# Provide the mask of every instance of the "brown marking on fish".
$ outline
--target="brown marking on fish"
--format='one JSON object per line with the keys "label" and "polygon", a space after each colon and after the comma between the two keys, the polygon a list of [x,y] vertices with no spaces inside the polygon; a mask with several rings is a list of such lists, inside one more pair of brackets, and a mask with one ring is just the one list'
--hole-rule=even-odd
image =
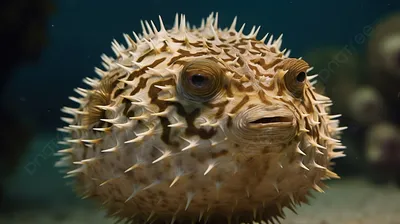
{"label": "brown marking on fish", "polygon": [[230,112],[231,114],[235,114],[239,109],[240,111],[240,108],[246,104],[249,100],[249,96],[247,95],[245,95],[239,103],[233,108],[232,109]]}

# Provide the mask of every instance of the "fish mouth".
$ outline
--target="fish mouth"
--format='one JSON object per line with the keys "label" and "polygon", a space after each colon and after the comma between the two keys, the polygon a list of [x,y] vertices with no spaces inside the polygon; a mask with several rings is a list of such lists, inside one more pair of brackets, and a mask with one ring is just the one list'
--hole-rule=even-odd
{"label": "fish mouth", "polygon": [[253,144],[258,145],[268,145],[279,144],[290,141],[296,134],[298,123],[296,118],[294,112],[287,107],[282,105],[264,106],[266,105],[257,105],[245,110],[244,110],[237,114],[232,120],[232,125],[229,131],[232,141],[249,145]]}
{"label": "fish mouth", "polygon": [[270,117],[263,117],[249,122],[249,126],[253,128],[258,128],[272,126],[284,126],[291,125],[293,121],[293,117],[291,116],[274,116]]}

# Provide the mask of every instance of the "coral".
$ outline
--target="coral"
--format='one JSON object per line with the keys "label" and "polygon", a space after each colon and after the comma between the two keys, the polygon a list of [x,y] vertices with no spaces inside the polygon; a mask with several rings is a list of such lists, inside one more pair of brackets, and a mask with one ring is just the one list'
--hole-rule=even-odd
{"label": "coral", "polygon": [[259,29],[254,26],[249,34],[243,34],[244,25],[237,32],[235,19],[229,28],[222,29],[218,27],[218,14],[212,14],[197,28],[190,28],[184,15],[176,16],[174,28],[166,31],[160,16],[160,29],[156,28],[153,22],[142,21],[143,35],[133,34],[135,41],[125,34],[126,47],[114,40],[111,45],[116,57],[102,56],[104,69],[94,69],[100,78],[87,78],[83,81],[89,85],[90,89],[76,88],[79,97],[71,97],[78,107],[64,107],[63,111],[70,116],[61,119],[68,124],[59,130],[69,135],[61,143],[67,147],[57,153],[62,156],[56,165],[67,169],[66,176],[75,178],[77,191],[84,197],[94,198],[102,202],[111,216],[136,223],[151,222],[155,223],[192,222],[210,223],[266,221],[274,221],[284,216],[282,209],[286,207],[294,210],[296,205],[307,202],[312,189],[322,193],[324,186],[322,180],[339,177],[331,169],[332,159],[344,156],[343,152],[334,150],[344,148],[340,140],[340,133],[345,127],[339,127],[338,115],[329,115],[329,108],[332,104],[329,98],[315,92],[310,81],[317,76],[308,75],[312,67],[302,59],[290,58],[288,50],[281,50],[282,36],[276,39],[266,36],[260,40],[256,39]]}
{"label": "coral", "polygon": [[381,122],[381,123],[371,126],[367,133],[366,142],[367,151],[366,156],[367,161],[373,170],[372,172],[382,180],[385,181],[392,180],[400,177],[400,129],[394,125],[387,122]]}
{"label": "coral", "polygon": [[374,28],[370,38],[368,42],[368,62],[370,66],[374,73],[383,71],[384,74],[396,76],[400,79],[400,13],[396,13],[386,17],[381,20]]}
{"label": "coral", "polygon": [[389,112],[390,120],[395,123],[400,124],[400,88],[399,90],[400,82],[400,13],[394,13],[380,20],[375,26],[368,41],[367,50],[366,74],[369,74],[369,83],[379,90],[382,95]]}
{"label": "coral", "polygon": [[378,91],[374,88],[370,86],[361,86],[356,89],[350,96],[347,102],[349,109],[350,109],[351,117],[360,124],[367,126],[371,125],[383,120],[385,116],[386,111],[384,103],[383,98]]}

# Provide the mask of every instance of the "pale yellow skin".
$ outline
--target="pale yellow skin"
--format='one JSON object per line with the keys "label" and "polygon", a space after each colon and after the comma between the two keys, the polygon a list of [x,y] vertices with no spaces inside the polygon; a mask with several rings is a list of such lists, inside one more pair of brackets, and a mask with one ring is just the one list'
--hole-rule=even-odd
{"label": "pale yellow skin", "polygon": [[[256,39],[257,31],[253,30],[247,35],[235,30],[236,18],[231,28],[222,30],[217,27],[218,17],[211,14],[199,29],[188,29],[184,16],[176,20],[174,28],[167,31],[162,24],[158,31],[153,24],[144,23],[144,36],[137,36],[135,42],[126,35],[128,46],[124,47],[114,41],[113,46],[117,58],[103,56],[105,71],[96,69],[101,79],[85,79],[92,89],[76,89],[82,98],[72,98],[79,103],[79,108],[63,108],[73,118],[63,118],[69,125],[60,130],[69,133],[64,143],[70,147],[59,152],[63,157],[57,165],[68,167],[67,176],[76,177],[79,192],[102,201],[110,214],[137,223],[151,222],[162,223],[198,221],[212,223],[264,221],[271,221],[283,216],[282,207],[294,209],[294,205],[305,202],[311,188],[322,192],[322,179],[339,177],[329,169],[331,159],[342,156],[342,152],[333,150],[344,148],[337,138],[340,130],[336,116],[328,116],[329,98],[316,93],[307,78],[300,83],[292,82],[299,72],[306,73],[311,70],[305,62],[299,59],[289,59],[287,54],[279,50],[281,43],[281,37],[274,41],[272,36],[267,44]],[[221,82],[217,87],[218,92],[211,97],[199,96],[202,101],[190,96],[196,91],[181,83],[190,68],[189,64],[202,67],[202,71],[216,71]]]}

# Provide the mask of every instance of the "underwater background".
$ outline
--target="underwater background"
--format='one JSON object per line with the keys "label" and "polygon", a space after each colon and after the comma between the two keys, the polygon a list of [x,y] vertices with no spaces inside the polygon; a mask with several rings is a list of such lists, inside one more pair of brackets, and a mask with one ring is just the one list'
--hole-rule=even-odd
{"label": "underwater background", "polygon": [[[0,223],[112,223],[112,220],[103,218],[101,211],[92,208],[90,201],[78,199],[54,165],[58,158],[53,154],[63,147],[56,143],[62,138],[56,129],[63,126],[61,108],[70,104],[69,96],[73,95],[73,88],[84,86],[82,78],[95,76],[94,67],[101,65],[100,54],[112,55],[111,40],[123,41],[122,33],[141,32],[140,20],[158,20],[158,15],[162,15],[166,28],[172,28],[175,13],[184,13],[191,24],[199,25],[201,20],[212,12],[218,12],[220,27],[229,26],[234,17],[238,15],[238,24],[246,23],[245,33],[249,32],[253,25],[261,25],[260,39],[266,32],[278,37],[283,32],[283,47],[291,50],[291,57],[302,57],[314,67],[313,73],[319,73],[317,89],[333,99],[333,114],[342,113],[341,124],[348,127],[343,136],[346,157],[337,160],[334,169],[343,178],[329,184],[329,188],[324,195],[317,195],[310,205],[303,205],[296,216],[288,211],[288,218],[281,223],[316,223],[320,224],[341,223],[381,223],[400,224],[400,2],[395,0],[319,1],[315,0],[249,1],[173,1],[151,0],[144,1],[68,0],[3,0],[0,5],[1,85],[1,101],[0,112],[3,123],[0,133],[2,143],[0,161]],[[383,54],[379,48],[386,41],[391,41]]]}

